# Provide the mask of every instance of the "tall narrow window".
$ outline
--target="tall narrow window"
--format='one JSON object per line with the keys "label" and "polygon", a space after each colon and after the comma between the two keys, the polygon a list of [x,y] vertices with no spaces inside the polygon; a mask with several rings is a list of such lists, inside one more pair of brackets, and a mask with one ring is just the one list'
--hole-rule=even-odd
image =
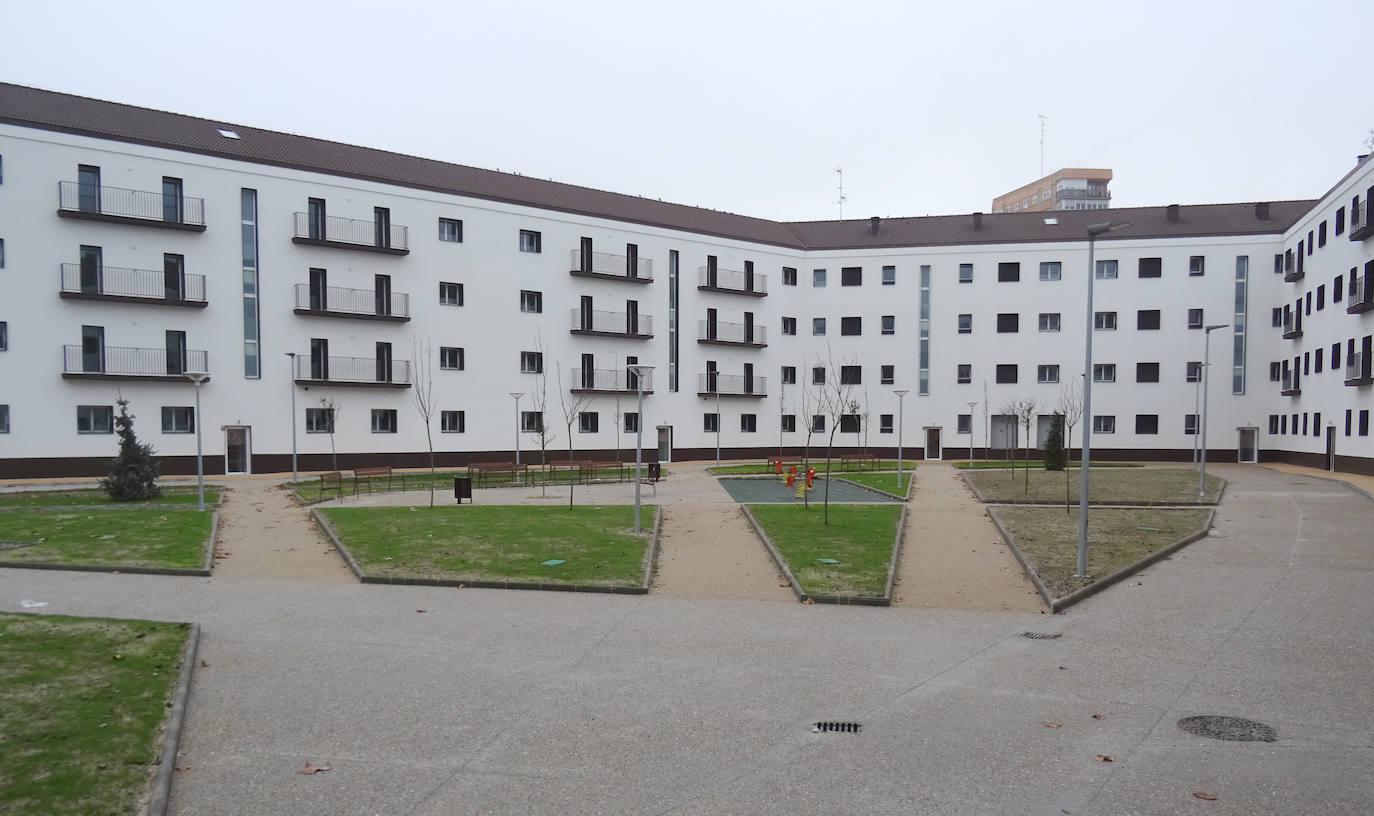
{"label": "tall narrow window", "polygon": [[385,248],[391,246],[391,226],[390,209],[382,207],[374,207],[374,246]]}
{"label": "tall narrow window", "polygon": [[679,254],[677,250],[670,250],[668,256],[669,279],[668,284],[668,303],[669,357],[668,376],[670,392],[678,392],[679,330],[678,310],[679,302]]}
{"label": "tall narrow window", "polygon": [[101,211],[101,172],[98,166],[78,165],[78,209],[83,212],[97,213]]}
{"label": "tall narrow window", "polygon": [[1234,310],[1233,321],[1233,394],[1245,394],[1246,331],[1248,292],[1248,256],[1237,256],[1235,270]]}
{"label": "tall narrow window", "polygon": [[[258,284],[260,272],[259,265],[257,195],[255,190],[243,188],[241,192],[241,223],[244,361],[244,377],[257,379],[261,377]],[[323,229],[323,200],[311,199],[312,203],[319,200],[320,210],[319,215],[321,229]],[[314,211],[312,207],[312,229],[314,224]]]}
{"label": "tall narrow window", "polygon": [[183,204],[182,179],[165,176],[162,181],[162,216],[164,221],[178,223],[183,222]]}
{"label": "tall narrow window", "polygon": [[324,199],[316,198],[309,198],[307,206],[308,212],[308,237],[313,240],[326,240],[328,235],[326,221],[326,203]]}
{"label": "tall narrow window", "polygon": [[918,395],[928,395],[930,391],[930,324],[931,302],[931,265],[920,265],[918,273],[919,294],[918,313]]}

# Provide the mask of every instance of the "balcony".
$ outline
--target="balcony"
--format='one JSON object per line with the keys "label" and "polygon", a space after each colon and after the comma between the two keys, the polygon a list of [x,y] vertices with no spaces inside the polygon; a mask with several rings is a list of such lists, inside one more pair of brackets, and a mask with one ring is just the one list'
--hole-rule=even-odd
{"label": "balcony", "polygon": [[294,379],[297,385],[320,385],[380,388],[411,388],[411,367],[409,361],[394,361],[383,358],[318,357],[305,354],[294,357]]}
{"label": "balcony", "polygon": [[1374,285],[1371,281],[1371,272],[1366,272],[1363,276],[1356,278],[1356,284],[1353,291],[1349,297],[1346,309],[1347,313],[1356,314],[1374,310]]}
{"label": "balcony", "polygon": [[108,301],[202,308],[207,305],[204,276],[175,272],[84,265],[77,263],[63,263],[61,267],[61,282],[60,297],[68,299]]}
{"label": "balcony", "polygon": [[383,221],[368,221],[327,216],[320,220],[312,220],[310,213],[296,212],[294,216],[294,226],[293,243],[306,245],[365,251],[393,255],[408,255],[408,229],[404,226],[393,224]]}
{"label": "balcony", "polygon": [[1107,200],[1111,198],[1108,188],[1104,186],[1093,185],[1085,188],[1064,188],[1056,189],[1055,194],[1056,200],[1072,199]]}
{"label": "balcony", "polygon": [[308,284],[295,284],[295,315],[401,322],[409,322],[408,294],[396,292],[384,292],[336,287],[313,287]]}
{"label": "balcony", "polygon": [[623,281],[634,283],[653,283],[652,263],[651,259],[637,258],[632,270],[626,256],[595,252],[591,253],[590,265],[585,263],[580,250],[571,250],[570,271],[571,276]]}
{"label": "balcony", "polygon": [[699,396],[709,398],[715,397],[730,398],[740,397],[749,398],[766,398],[766,377],[748,377],[741,375],[728,375],[708,372],[699,376]]}
{"label": "balcony", "polygon": [[57,212],[59,217],[196,232],[205,232],[204,199],[169,195],[159,192],[133,190],[63,181],[59,183],[59,206]]}
{"label": "balcony", "polygon": [[1281,392],[1281,396],[1297,396],[1301,394],[1298,375],[1294,372],[1284,372],[1282,379]]}
{"label": "balcony", "polygon": [[652,337],[652,316],[626,313],[599,311],[584,311],[580,309],[572,309],[571,314],[570,332],[575,335],[638,339],[648,339]]}
{"label": "balcony", "polygon": [[[576,368],[571,370],[571,383],[570,392],[576,394],[635,394],[641,381],[637,376],[625,369],[588,369]],[[645,394],[652,393],[652,373],[641,378]]]}
{"label": "balcony", "polygon": [[1303,256],[1299,255],[1295,265],[1286,265],[1283,280],[1285,282],[1296,282],[1302,280],[1305,276]]}
{"label": "balcony", "polygon": [[754,348],[763,348],[767,346],[765,328],[755,324],[741,324],[706,320],[698,321],[698,342],[702,344],[740,346]]}
{"label": "balcony", "polygon": [[735,270],[720,269],[712,270],[708,267],[699,267],[699,290],[756,297],[763,297],[767,295],[766,276]]}
{"label": "balcony", "polygon": [[1348,357],[1345,368],[1344,379],[1344,384],[1348,386],[1362,386],[1374,383],[1374,373],[1371,369],[1371,363],[1374,362],[1365,351],[1360,351]]}
{"label": "balcony", "polygon": [[64,379],[120,380],[174,382],[178,381],[189,382],[184,375],[188,371],[208,371],[208,352],[201,350],[183,350],[179,353],[163,348],[134,348],[84,344],[64,346]]}
{"label": "balcony", "polygon": [[1284,314],[1282,339],[1293,339],[1300,338],[1303,334],[1302,323],[1301,316],[1291,312]]}
{"label": "balcony", "polygon": [[1356,203],[1351,209],[1348,236],[1351,241],[1361,241],[1374,234],[1374,222],[1371,218],[1371,199],[1367,196],[1364,201]]}

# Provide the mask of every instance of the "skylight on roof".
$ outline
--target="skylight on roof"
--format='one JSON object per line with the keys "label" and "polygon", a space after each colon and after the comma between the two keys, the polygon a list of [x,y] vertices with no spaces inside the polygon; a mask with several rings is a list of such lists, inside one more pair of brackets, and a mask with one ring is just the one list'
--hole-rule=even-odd
{"label": "skylight on roof", "polygon": [[223,137],[231,139],[240,139],[239,135],[233,130],[221,128],[222,129],[218,129],[218,133]]}
{"label": "skylight on roof", "polygon": [[1046,225],[1057,225],[1058,221],[1057,217],[1045,217],[1042,222]]}

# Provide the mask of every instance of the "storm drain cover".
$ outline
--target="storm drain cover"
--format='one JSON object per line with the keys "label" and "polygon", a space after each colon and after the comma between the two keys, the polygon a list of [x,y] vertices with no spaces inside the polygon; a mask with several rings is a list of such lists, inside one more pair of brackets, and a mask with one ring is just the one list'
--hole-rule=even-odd
{"label": "storm drain cover", "polygon": [[1030,639],[1043,639],[1048,640],[1060,638],[1063,633],[1048,633],[1028,631],[1020,633],[1022,637]]}
{"label": "storm drain cover", "polygon": [[816,722],[813,727],[813,732],[820,733],[836,732],[847,733],[858,733],[861,729],[861,724],[856,722]]}
{"label": "storm drain cover", "polygon": [[1276,731],[1273,727],[1256,721],[1228,716],[1210,715],[1200,715],[1183,718],[1177,723],[1180,728],[1195,735],[1229,741],[1257,741],[1272,742],[1277,739]]}

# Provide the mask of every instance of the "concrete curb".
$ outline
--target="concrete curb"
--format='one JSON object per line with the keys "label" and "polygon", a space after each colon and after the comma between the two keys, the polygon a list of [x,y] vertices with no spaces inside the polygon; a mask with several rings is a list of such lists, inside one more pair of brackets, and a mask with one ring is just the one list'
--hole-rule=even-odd
{"label": "concrete curb", "polygon": [[[1053,598],[1021,549],[1014,536],[1010,533],[997,513],[997,507],[988,507],[988,515],[1028,577],[1053,613],[1057,613],[1099,592],[1168,557],[1185,547],[1208,536],[1215,519],[1216,509],[1208,509],[1208,514],[1201,531],[1185,537],[1142,559],[1118,570],[1060,598]],[[1170,509],[1202,509],[1194,506]]]}
{"label": "concrete curb", "polygon": [[[1222,483],[1215,501],[1181,503],[1169,501],[1136,501],[1126,500],[1106,502],[1090,502],[1089,507],[1151,507],[1174,508],[1202,508],[1215,507],[1219,505],[1228,484],[1227,480],[1217,477]],[[973,481],[968,479],[964,471],[960,471],[959,475],[981,503],[991,505],[1056,506],[1063,507],[1062,503],[1028,499],[988,499]]]}
{"label": "concrete curb", "polygon": [[646,593],[651,585],[652,577],[656,564],[659,548],[659,542],[663,520],[663,509],[661,505],[655,507],[655,513],[651,531],[649,545],[646,552],[642,576],[641,585]]}
{"label": "concrete curb", "polygon": [[869,596],[851,596],[817,595],[806,592],[788,566],[786,561],[746,505],[740,503],[739,508],[769,553],[775,564],[787,579],[798,601],[841,605],[890,606],[892,586],[895,580],[896,566],[904,536],[907,509],[904,505],[899,517],[892,557],[889,561],[885,595],[877,597]]}
{"label": "concrete curb", "polygon": [[453,587],[488,589],[506,589],[640,595],[648,593],[653,561],[651,554],[656,554],[658,546],[658,535],[661,525],[661,507],[656,507],[653,528],[646,550],[646,565],[643,572],[643,583],[638,586],[613,586],[559,583],[415,578],[396,577],[392,578],[366,575],[326,519],[315,508],[310,510],[311,516],[360,582],[364,584],[382,584],[412,586]]}
{"label": "concrete curb", "polygon": [[162,743],[151,785],[150,797],[145,813],[149,816],[165,816],[169,805],[172,782],[176,767],[179,744],[189,697],[191,683],[197,656],[201,629],[199,624],[193,623],[189,625],[188,637],[182,651],[182,663],[177,683],[174,690]]}
{"label": "concrete curb", "polygon": [[210,530],[204,548],[203,566],[199,568],[148,567],[130,566],[75,564],[29,561],[12,561],[0,560],[0,568],[8,568],[132,574],[202,577],[210,576],[218,527],[219,510],[215,510],[212,514]]}

